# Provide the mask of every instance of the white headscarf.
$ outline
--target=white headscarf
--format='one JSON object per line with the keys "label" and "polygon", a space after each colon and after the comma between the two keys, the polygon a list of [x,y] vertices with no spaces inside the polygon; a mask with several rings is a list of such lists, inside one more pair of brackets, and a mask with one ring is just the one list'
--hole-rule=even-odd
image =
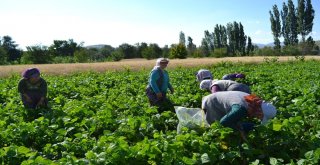
{"label": "white headscarf", "polygon": [[277,111],[275,106],[274,106],[270,103],[264,102],[261,104],[261,108],[263,112],[263,118],[261,122],[262,124],[266,124],[268,120],[276,116]]}
{"label": "white headscarf", "polygon": [[202,80],[200,84],[200,89],[205,90],[210,90],[210,88],[212,84],[212,80],[206,79],[207,80]]}
{"label": "white headscarf", "polygon": [[209,70],[204,69],[200,69],[197,73],[196,75],[197,81],[201,82],[202,80],[207,79],[211,79],[212,81],[213,77],[213,76]]}
{"label": "white headscarf", "polygon": [[158,69],[160,67],[160,63],[163,62],[169,62],[169,59],[167,58],[158,58],[156,62],[156,64],[153,69]]}

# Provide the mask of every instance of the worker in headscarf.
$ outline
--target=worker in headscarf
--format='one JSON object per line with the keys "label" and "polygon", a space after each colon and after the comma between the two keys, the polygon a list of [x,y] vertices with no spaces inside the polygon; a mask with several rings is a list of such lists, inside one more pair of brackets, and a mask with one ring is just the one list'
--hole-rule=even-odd
{"label": "worker in headscarf", "polygon": [[35,68],[28,68],[30,69],[26,69],[22,74],[22,78],[23,77],[19,82],[18,87],[18,91],[20,94],[23,103],[26,108],[37,109],[35,108],[42,107],[47,107],[47,82],[40,76],[40,72],[39,69]]}
{"label": "worker in headscarf", "polygon": [[174,111],[174,107],[172,103],[167,97],[167,90],[169,89],[173,95],[174,89],[170,83],[170,81],[168,73],[165,69],[169,63],[169,59],[165,58],[158,58],[155,66],[150,73],[147,89],[146,87],[146,94],[148,97],[151,106],[157,106],[159,111],[160,112],[167,111],[165,110]]}

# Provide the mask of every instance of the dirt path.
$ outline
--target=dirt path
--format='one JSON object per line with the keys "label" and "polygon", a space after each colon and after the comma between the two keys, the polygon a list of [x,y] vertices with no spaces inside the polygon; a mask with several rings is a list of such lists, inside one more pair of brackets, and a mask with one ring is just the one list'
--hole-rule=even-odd
{"label": "dirt path", "polygon": [[[24,69],[32,67],[36,67],[40,69],[42,73],[50,75],[65,75],[77,72],[90,71],[96,71],[100,72],[118,70],[130,69],[134,70],[145,69],[151,69],[155,64],[156,60],[136,59],[132,59],[128,60],[124,60],[117,62],[90,63],[85,63],[63,64],[46,64],[24,65],[14,65],[0,66],[0,77],[5,77],[9,76],[13,74],[21,73]],[[171,60],[167,68],[172,68],[181,66],[186,67],[201,66],[205,66],[221,62],[225,62],[228,61],[233,62],[256,63],[263,62],[265,58],[276,58],[274,57],[228,57],[224,58],[197,58],[179,59],[175,59]],[[285,56],[281,57],[278,57],[278,61],[282,61],[280,62],[291,60],[295,60],[294,56]],[[306,59],[313,59],[320,60],[320,56],[306,56]]]}

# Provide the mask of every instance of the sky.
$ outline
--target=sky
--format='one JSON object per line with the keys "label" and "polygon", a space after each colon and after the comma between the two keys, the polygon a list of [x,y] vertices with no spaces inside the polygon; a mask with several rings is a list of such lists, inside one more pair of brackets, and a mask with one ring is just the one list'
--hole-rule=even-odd
{"label": "sky", "polygon": [[[280,0],[0,0],[0,37],[9,35],[19,48],[23,49],[27,46],[33,46],[37,45],[48,46],[52,45],[54,40],[67,40],[71,39],[79,45],[82,41],[84,46],[103,44],[110,45],[116,47],[124,43],[134,45],[142,42],[149,43],[156,43],[161,47],[179,42],[180,31],[184,33],[186,38],[190,36],[193,40],[193,43],[200,46],[205,30],[213,32],[216,24],[227,26],[227,23],[235,21],[243,25],[245,34],[251,37],[253,43],[266,44],[273,42],[273,37],[271,32],[270,17],[269,11],[272,10],[272,5],[277,5],[280,11],[282,8],[282,3],[288,1]],[[315,13],[314,23],[312,37],[316,40],[320,40],[320,13],[319,9],[320,5],[320,0],[311,0]],[[293,0],[296,6],[298,0]]]}

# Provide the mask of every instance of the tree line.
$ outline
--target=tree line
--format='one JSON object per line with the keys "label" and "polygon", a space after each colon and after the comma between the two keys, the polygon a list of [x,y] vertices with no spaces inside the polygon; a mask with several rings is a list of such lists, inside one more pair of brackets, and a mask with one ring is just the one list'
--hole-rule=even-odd
{"label": "tree line", "polygon": [[[312,31],[313,27],[313,23],[315,12],[311,3],[311,0],[298,0],[297,7],[295,7],[292,0],[288,0],[288,2],[283,2],[282,6],[282,10],[280,12],[277,5],[273,5],[272,10],[269,11],[270,16],[271,28],[274,40],[274,50],[278,53],[284,52],[285,54],[287,50],[296,51],[297,53],[306,54],[317,54],[319,51],[319,46],[316,45],[312,37],[310,35],[306,40],[306,38]],[[281,36],[283,39],[283,47],[281,44],[280,40]],[[299,34],[301,38],[300,43],[298,38]]]}
{"label": "tree line", "polygon": [[[315,42],[311,36],[307,36],[312,32],[313,25],[313,21],[315,13],[310,0],[298,0],[298,5],[296,9],[292,0],[288,0],[287,4],[284,1],[280,12],[277,5],[273,5],[272,10],[269,11],[270,16],[271,28],[274,40],[274,46],[261,48],[253,44],[251,37],[246,35],[244,28],[241,22],[230,22],[225,25],[216,24],[212,32],[205,30],[201,43],[198,47],[193,43],[193,39],[189,36],[188,37],[181,31],[179,35],[179,42],[168,46],[160,47],[155,43],[148,44],[143,42],[132,45],[124,43],[115,48],[109,45],[105,45],[98,47],[84,47],[82,42],[77,44],[73,39],[65,40],[54,40],[50,46],[37,45],[31,46],[27,46],[25,51],[18,49],[18,44],[9,36],[0,37],[0,65],[9,64],[34,64],[57,63],[92,62],[113,61],[118,61],[122,59],[139,58],[153,59],[161,57],[178,58],[182,59],[189,57],[218,57],[248,56],[289,55],[300,55],[309,54],[314,55],[319,54],[319,46]],[[279,40],[283,38],[283,45]],[[301,42],[298,38],[299,34],[301,37]]]}
{"label": "tree line", "polygon": [[228,23],[227,26],[219,25],[215,25],[214,32],[204,31],[204,37],[199,48],[194,44],[192,38],[188,35],[188,41],[186,41],[185,35],[181,30],[178,44],[167,45],[160,47],[155,43],[148,44],[144,42],[133,45],[124,43],[115,48],[109,45],[104,45],[100,47],[84,47],[82,43],[76,43],[73,39],[65,40],[54,40],[50,46],[37,45],[31,46],[27,46],[25,51],[17,49],[18,44],[9,36],[0,37],[0,52],[1,64],[33,64],[56,63],[90,62],[111,61],[117,61],[122,59],[141,58],[152,59],[161,57],[178,58],[182,59],[189,57],[214,57],[237,56],[243,56],[253,54],[254,46],[252,45],[251,38],[246,35],[245,36],[243,24],[236,22]]}

